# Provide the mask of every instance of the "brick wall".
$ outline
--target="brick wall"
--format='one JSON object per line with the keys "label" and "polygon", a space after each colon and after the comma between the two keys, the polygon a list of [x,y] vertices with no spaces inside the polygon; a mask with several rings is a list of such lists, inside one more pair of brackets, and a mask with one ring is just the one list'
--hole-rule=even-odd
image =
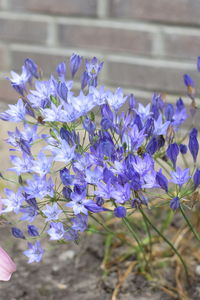
{"label": "brick wall", "polygon": [[4,78],[8,75],[8,71],[12,69],[18,71],[26,57],[32,57],[48,74],[55,68],[56,64],[74,52],[87,56],[96,56],[105,61],[104,71],[102,75],[102,81],[110,87],[121,86],[128,91],[133,91],[139,98],[150,99],[152,91],[169,93],[174,100],[177,94],[184,94],[185,90],[182,80],[182,75],[186,72],[194,76],[196,83],[199,79],[196,69],[196,58],[200,53],[200,0],[112,0],[0,0],[0,98],[4,101],[16,101],[16,94],[10,89],[9,84]]}

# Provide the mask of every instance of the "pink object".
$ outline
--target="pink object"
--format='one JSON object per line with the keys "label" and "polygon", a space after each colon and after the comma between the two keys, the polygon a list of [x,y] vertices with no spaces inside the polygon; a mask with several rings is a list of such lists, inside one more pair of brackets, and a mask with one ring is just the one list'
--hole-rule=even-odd
{"label": "pink object", "polygon": [[[10,280],[12,273],[16,271],[16,265],[10,257],[3,248],[0,247],[0,280],[2,281],[6,281]],[[2,206],[2,202],[0,198],[0,212],[1,214]]]}

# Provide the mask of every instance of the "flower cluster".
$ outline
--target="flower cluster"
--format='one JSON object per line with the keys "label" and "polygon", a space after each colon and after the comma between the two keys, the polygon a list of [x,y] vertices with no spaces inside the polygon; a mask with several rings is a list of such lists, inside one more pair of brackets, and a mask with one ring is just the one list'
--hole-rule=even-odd
{"label": "flower cluster", "polygon": [[[51,240],[72,241],[78,240],[81,233],[89,228],[91,219],[100,213],[119,218],[124,218],[142,206],[150,207],[156,195],[160,195],[160,202],[165,201],[174,210],[178,209],[186,196],[193,193],[200,186],[200,171],[196,164],[199,147],[197,136],[197,131],[194,127],[190,132],[188,142],[183,144],[184,139],[178,139],[179,129],[189,115],[181,98],[173,105],[164,101],[161,95],[154,94],[151,103],[145,105],[138,103],[132,94],[126,96],[120,88],[113,92],[98,85],[98,76],[103,66],[96,57],[85,61],[78,54],[72,54],[68,65],[63,61],[56,67],[57,76],[52,76],[47,80],[42,80],[38,67],[35,62],[30,59],[26,59],[23,66],[21,75],[11,71],[12,78],[9,79],[14,89],[21,95],[16,105],[10,105],[8,110],[0,114],[1,119],[10,122],[17,122],[23,124],[23,128],[18,126],[14,132],[9,131],[7,142],[11,147],[12,153],[10,159],[13,167],[8,170],[17,174],[17,190],[5,189],[5,195],[2,200],[3,204],[2,214],[13,212],[19,216],[20,224],[26,224],[24,228],[12,227],[11,231],[14,237],[23,239],[28,241],[28,249],[23,252],[28,257],[29,263],[41,261],[44,251],[41,245],[41,240],[47,237]],[[178,157],[183,157],[189,151],[194,165],[194,170],[177,166]],[[194,105],[194,84],[188,74],[184,78],[188,93]],[[80,92],[76,93],[73,87],[73,80],[68,80],[70,74],[73,79],[78,73],[80,77]],[[125,104],[126,108],[122,109]]]}

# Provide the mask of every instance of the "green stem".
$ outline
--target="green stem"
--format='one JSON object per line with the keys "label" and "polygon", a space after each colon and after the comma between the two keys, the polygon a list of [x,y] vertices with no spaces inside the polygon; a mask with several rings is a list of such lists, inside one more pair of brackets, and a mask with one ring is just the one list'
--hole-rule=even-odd
{"label": "green stem", "polygon": [[130,232],[137,243],[138,244],[138,248],[139,248],[143,256],[144,260],[146,264],[146,266],[148,266],[148,262],[146,258],[145,253],[143,246],[140,241],[136,233],[132,227],[127,217],[125,217],[122,219],[124,223]]}
{"label": "green stem", "polygon": [[175,253],[179,258],[184,268],[184,270],[189,284],[189,276],[188,272],[187,267],[182,257],[178,251],[168,239],[154,226],[150,220],[146,215],[142,209],[140,209],[140,210],[142,214],[146,220],[152,227],[163,240],[172,248]]}
{"label": "green stem", "polygon": [[190,228],[194,235],[196,239],[200,242],[200,237],[193,226],[190,221],[187,217],[185,213],[182,205],[180,205],[180,210],[187,224]]}

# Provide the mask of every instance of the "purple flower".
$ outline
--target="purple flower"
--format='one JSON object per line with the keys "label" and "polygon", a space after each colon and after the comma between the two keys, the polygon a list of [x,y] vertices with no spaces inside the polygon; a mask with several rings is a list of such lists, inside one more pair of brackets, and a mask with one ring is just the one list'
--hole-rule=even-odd
{"label": "purple flower", "polygon": [[122,218],[126,217],[126,208],[122,206],[119,206],[115,208],[114,211],[114,215],[118,218]]}
{"label": "purple flower", "polygon": [[62,181],[63,185],[65,185],[65,186],[73,184],[74,178],[75,176],[70,174],[70,172],[67,168],[63,168],[65,169],[60,170],[60,177]]}
{"label": "purple flower", "polygon": [[138,156],[135,157],[135,162],[132,163],[134,170],[142,176],[143,176],[153,169],[154,165],[153,161],[150,155],[148,154],[147,154],[143,157],[145,158],[141,158]]}
{"label": "purple flower", "polygon": [[33,161],[33,167],[32,165],[31,170],[38,174],[42,177],[48,173],[49,173],[52,165],[52,158],[47,158],[43,152],[39,152],[38,157],[38,159]]}
{"label": "purple flower", "polygon": [[108,209],[104,208],[103,207],[98,205],[92,200],[88,200],[88,202],[84,205],[87,210],[94,213],[100,213],[98,212],[108,211]]}
{"label": "purple flower", "polygon": [[174,210],[178,209],[180,206],[180,201],[179,197],[177,197],[173,198],[170,202],[170,208]]}
{"label": "purple flower", "polygon": [[44,253],[44,250],[43,250],[39,241],[38,242],[37,240],[35,244],[29,243],[28,244],[28,248],[27,250],[23,252],[25,256],[27,256],[29,258],[28,263],[36,262],[40,262]]}
{"label": "purple flower", "polygon": [[168,181],[166,177],[162,174],[162,170],[160,169],[159,173],[158,171],[156,175],[156,180],[160,187],[166,191],[167,193],[168,191]]}
{"label": "purple flower", "polygon": [[120,107],[124,104],[127,99],[127,96],[124,97],[123,92],[121,88],[117,88],[115,92],[116,93],[108,92],[107,97],[107,101],[109,105],[112,109],[116,111],[119,110]]}
{"label": "purple flower", "polygon": [[54,203],[52,206],[48,205],[46,205],[46,209],[41,211],[43,212],[43,213],[47,218],[45,219],[45,223],[46,222],[53,220],[57,220],[59,219],[59,215],[63,212],[62,211],[59,207],[57,203]]}
{"label": "purple flower", "polygon": [[110,199],[111,198],[111,194],[114,190],[113,186],[111,184],[111,180],[107,180],[109,181],[107,183],[99,182],[97,184],[97,190],[93,193],[96,195],[106,199]]}
{"label": "purple flower", "polygon": [[23,152],[21,160],[19,157],[11,155],[10,158],[11,162],[16,166],[12,168],[7,169],[10,171],[16,172],[19,175],[23,173],[27,173],[31,172],[33,163],[33,159],[30,156]]}
{"label": "purple flower", "polygon": [[146,152],[151,155],[153,155],[157,150],[158,146],[158,142],[156,137],[152,137],[148,143],[146,147]]}
{"label": "purple flower", "polygon": [[74,77],[80,66],[82,61],[82,57],[76,54],[72,54],[70,58],[70,68],[72,76],[73,77]]}
{"label": "purple flower", "polygon": [[176,163],[179,152],[179,148],[177,144],[175,143],[169,145],[167,150],[166,153],[170,160],[172,161],[174,169],[176,167]]}
{"label": "purple flower", "polygon": [[197,69],[200,73],[200,55],[197,59]]}
{"label": "purple flower", "polygon": [[99,181],[103,179],[103,169],[99,167],[95,167],[95,169],[94,170],[86,169],[85,174],[86,175],[85,179],[87,183],[94,184],[96,185]]}
{"label": "purple flower", "polygon": [[75,145],[72,147],[70,147],[68,143],[64,140],[62,140],[61,143],[60,148],[52,146],[49,146],[48,149],[52,151],[55,156],[54,155],[54,160],[57,161],[64,162],[66,164],[68,163],[74,158],[76,145]]}
{"label": "purple flower", "polygon": [[86,191],[85,191],[80,194],[73,192],[72,192],[70,196],[72,201],[68,202],[70,203],[65,204],[65,206],[70,207],[73,209],[75,215],[77,215],[81,213],[81,212],[86,215],[88,214],[88,210],[85,207],[89,200],[87,199],[86,198]]}
{"label": "purple flower", "polygon": [[[130,143],[129,140],[124,139],[123,142],[125,141],[127,143],[128,149],[132,148],[130,149],[133,151],[137,151],[138,149],[143,143],[145,139],[146,135],[144,132],[145,131],[145,127],[144,129],[140,131],[139,132],[138,127],[135,123],[131,129],[131,130],[128,134],[127,138],[130,139]],[[131,147],[129,145],[131,142]]]}
{"label": "purple flower", "polygon": [[25,239],[25,237],[23,233],[19,228],[13,227],[11,229],[12,235],[16,238]]}
{"label": "purple flower", "polygon": [[111,197],[114,198],[117,203],[121,203],[122,204],[129,200],[130,200],[131,192],[130,188],[130,184],[128,183],[127,183],[123,186],[119,184],[116,184],[114,187],[113,191],[111,193]]}
{"label": "purple flower", "polygon": [[36,211],[35,207],[31,206],[26,207],[20,208],[20,212],[24,214],[23,215],[20,219],[22,221],[26,220],[30,222],[33,222],[35,218],[38,214],[37,209]]}
{"label": "purple flower", "polygon": [[91,78],[93,80],[97,77],[103,66],[103,62],[99,62],[97,58],[95,57],[94,57],[90,60],[86,60],[86,71],[90,79]]}
{"label": "purple flower", "polygon": [[52,77],[49,81],[37,81],[35,82],[35,86],[36,90],[31,90],[31,95],[30,93],[27,97],[29,101],[30,101],[33,108],[45,108],[50,102],[50,96],[55,96],[55,88]]}
{"label": "purple flower", "polygon": [[189,144],[188,146],[193,158],[194,162],[196,162],[197,157],[199,149],[199,145],[198,141],[197,136],[198,133],[196,128],[193,128],[190,133],[189,138]]}
{"label": "purple flower", "polygon": [[76,230],[70,229],[67,231],[66,232],[64,236],[65,239],[70,241],[74,241],[78,240],[78,232]]}
{"label": "purple flower", "polygon": [[21,75],[20,75],[13,71],[11,71],[11,74],[12,78],[8,78],[10,81],[12,86],[19,94],[23,95],[26,88],[26,83],[30,80],[31,76],[30,73],[25,66],[22,66],[22,71]]}
{"label": "purple flower", "polygon": [[67,103],[68,101],[68,92],[69,90],[65,82],[58,82],[56,90],[58,95],[63,101]]}
{"label": "purple flower", "polygon": [[187,87],[190,87],[194,88],[194,82],[192,78],[189,76],[191,75],[185,74],[183,78],[184,78],[184,82]]}
{"label": "purple flower", "polygon": [[55,222],[50,224],[50,228],[47,232],[50,236],[50,240],[59,240],[63,238],[65,233],[65,229],[64,228],[63,223],[59,222]]}
{"label": "purple flower", "polygon": [[187,152],[187,146],[184,144],[180,144],[179,147],[181,154],[186,154]]}
{"label": "purple flower", "polygon": [[39,233],[37,227],[33,225],[29,225],[27,226],[28,228],[28,234],[33,237],[38,236],[39,236]]}
{"label": "purple flower", "polygon": [[172,171],[170,174],[171,174],[172,180],[170,180],[174,183],[179,185],[180,186],[181,186],[189,180],[190,176],[189,174],[190,172],[189,168],[184,170],[181,170],[181,168],[177,167],[176,171]]}
{"label": "purple flower", "polygon": [[162,120],[162,115],[160,114],[157,120],[154,120],[154,135],[165,135],[169,126],[170,122],[171,121],[167,121],[163,123]]}
{"label": "purple flower", "polygon": [[23,102],[22,99],[19,99],[17,103],[18,104],[13,105],[9,105],[9,109],[4,112],[0,114],[0,119],[5,120],[3,121],[16,122],[20,122],[25,120],[26,111],[26,107]]}
{"label": "purple flower", "polygon": [[193,177],[194,184],[195,190],[200,184],[200,170],[198,169],[197,168]]}
{"label": "purple flower", "polygon": [[62,62],[58,64],[56,68],[56,70],[60,79],[64,80],[66,72],[66,66],[65,62]]}
{"label": "purple flower", "polygon": [[30,74],[32,76],[36,78],[37,80],[40,76],[39,77],[38,66],[36,64],[32,59],[29,58],[25,59],[24,64],[24,65],[26,69]]}
{"label": "purple flower", "polygon": [[71,228],[76,231],[80,231],[82,232],[86,230],[88,226],[88,216],[86,215],[79,214],[75,216],[76,217],[71,219],[72,224],[73,224]]}
{"label": "purple flower", "polygon": [[54,185],[51,177],[47,181],[45,176],[41,178],[41,177],[34,174],[32,179],[28,179],[27,182],[27,186],[24,187],[24,191],[29,195],[29,198],[35,198],[33,197],[39,198],[43,198],[47,195],[53,197],[54,193]]}
{"label": "purple flower", "polygon": [[18,190],[17,193],[15,193],[11,190],[6,188],[5,190],[4,188],[5,194],[6,194],[8,198],[6,199],[1,199],[2,203],[7,206],[7,207],[2,210],[2,214],[3,213],[14,211],[17,215],[18,212],[19,214],[20,208],[24,200],[24,198],[22,194],[21,195],[21,190]]}
{"label": "purple flower", "polygon": [[151,106],[149,103],[146,107],[140,103],[139,102],[138,109],[137,108],[136,112],[140,117],[142,121],[143,125],[146,121],[152,114],[150,111],[151,110]]}
{"label": "purple flower", "polygon": [[174,113],[174,106],[171,104],[167,104],[164,111],[165,117],[167,121],[172,121],[172,120]]}

